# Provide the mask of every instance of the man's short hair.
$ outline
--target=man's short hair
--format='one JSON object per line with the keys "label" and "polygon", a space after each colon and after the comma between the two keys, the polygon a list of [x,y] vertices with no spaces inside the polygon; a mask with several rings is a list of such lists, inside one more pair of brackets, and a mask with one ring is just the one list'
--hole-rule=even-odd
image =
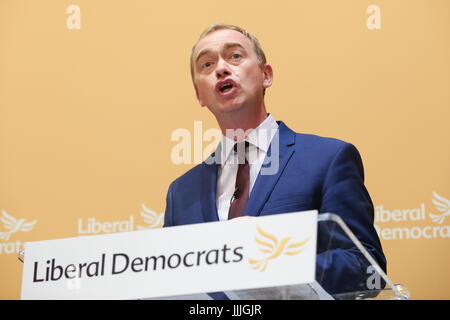
{"label": "man's short hair", "polygon": [[202,33],[194,46],[193,46],[190,59],[190,64],[192,81],[193,81],[195,85],[194,72],[194,56],[193,58],[194,51],[199,41],[203,38],[209,34],[218,30],[226,29],[238,31],[249,39],[256,54],[261,69],[265,68],[266,62],[266,57],[264,52],[257,38],[242,28],[232,25],[220,23],[216,23],[211,25],[206,29]]}

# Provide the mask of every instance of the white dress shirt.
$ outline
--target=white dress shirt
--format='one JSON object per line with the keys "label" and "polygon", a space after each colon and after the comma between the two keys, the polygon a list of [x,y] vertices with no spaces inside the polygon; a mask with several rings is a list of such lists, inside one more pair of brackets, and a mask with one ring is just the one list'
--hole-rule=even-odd
{"label": "white dress shirt", "polygon": [[[220,222],[228,219],[228,212],[230,207],[231,199],[235,190],[235,185],[238,168],[238,159],[237,154],[233,149],[235,141],[226,136],[222,135],[221,148],[221,163],[218,169],[218,175],[216,189],[216,205]],[[269,148],[271,142],[278,129],[278,125],[270,113],[267,118],[256,128],[249,133],[245,139],[249,144],[246,157],[250,166],[250,178],[249,197]]]}

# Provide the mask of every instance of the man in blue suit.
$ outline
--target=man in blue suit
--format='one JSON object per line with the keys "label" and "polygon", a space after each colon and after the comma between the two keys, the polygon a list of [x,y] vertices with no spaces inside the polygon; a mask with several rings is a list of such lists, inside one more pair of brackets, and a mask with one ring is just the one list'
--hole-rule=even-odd
{"label": "man in blue suit", "polygon": [[[265,90],[272,85],[273,72],[257,39],[241,28],[217,23],[205,30],[192,50],[191,61],[191,73],[198,101],[213,113],[222,131],[222,141],[213,155],[171,183],[168,191],[164,227],[225,220],[236,217],[242,218],[316,209],[320,212],[331,212],[339,215],[385,272],[386,262],[379,239],[373,225],[373,204],[365,187],[362,161],[356,148],[351,144],[335,139],[296,133],[291,130],[281,121],[276,122],[266,110],[264,99]],[[367,290],[368,262],[350,240],[319,223],[316,280],[331,294],[361,290]],[[244,152],[246,160],[242,164],[239,151]]]}

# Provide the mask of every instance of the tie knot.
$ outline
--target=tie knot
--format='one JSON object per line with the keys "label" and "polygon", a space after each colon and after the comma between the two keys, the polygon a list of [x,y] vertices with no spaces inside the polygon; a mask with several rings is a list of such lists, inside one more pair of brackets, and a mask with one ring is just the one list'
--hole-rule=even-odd
{"label": "tie knot", "polygon": [[237,153],[238,157],[238,163],[241,164],[247,163],[246,154],[247,151],[249,146],[249,142],[247,141],[241,141],[243,142],[239,142],[234,145],[233,150]]}
{"label": "tie knot", "polygon": [[238,142],[234,144],[233,149],[236,152],[240,151],[238,150],[242,150],[246,151],[247,150],[249,146],[249,142],[247,141],[240,141],[242,142]]}

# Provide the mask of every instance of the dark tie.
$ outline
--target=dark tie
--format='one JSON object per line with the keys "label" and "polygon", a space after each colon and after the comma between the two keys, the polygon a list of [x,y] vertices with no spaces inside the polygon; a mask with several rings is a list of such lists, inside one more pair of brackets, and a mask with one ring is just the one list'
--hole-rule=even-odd
{"label": "dark tie", "polygon": [[249,198],[249,165],[245,155],[249,145],[246,140],[244,145],[243,141],[235,144],[234,149],[238,156],[238,161],[239,165],[235,185],[235,191],[233,195],[231,205],[229,210],[228,219],[231,219],[242,216]]}

